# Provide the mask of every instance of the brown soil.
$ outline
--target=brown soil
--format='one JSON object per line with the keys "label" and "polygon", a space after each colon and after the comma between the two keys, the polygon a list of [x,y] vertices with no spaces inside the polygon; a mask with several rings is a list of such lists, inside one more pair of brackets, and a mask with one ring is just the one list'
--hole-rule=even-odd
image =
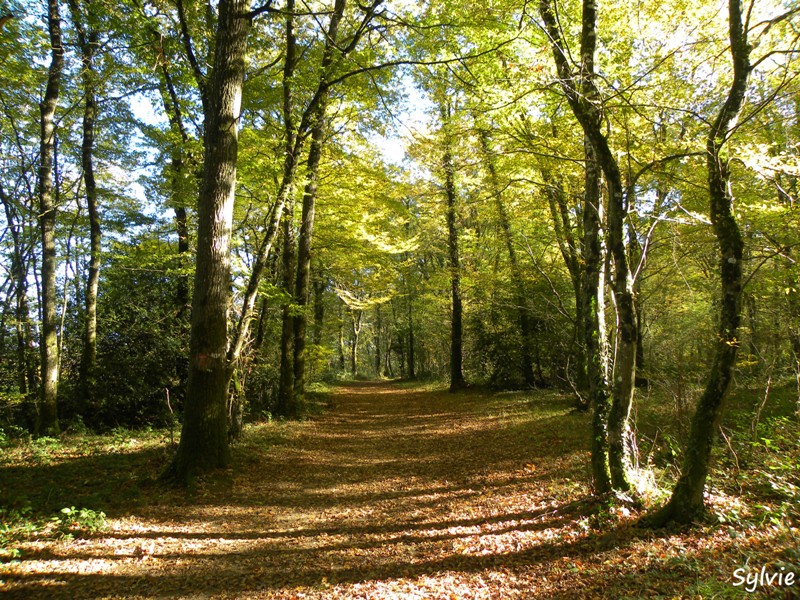
{"label": "brown soil", "polygon": [[588,500],[585,474],[588,417],[570,413],[569,401],[555,394],[522,395],[470,392],[456,395],[383,383],[360,383],[337,388],[329,411],[304,423],[255,426],[235,449],[232,469],[204,480],[190,498],[168,491],[127,514],[112,515],[107,530],[76,540],[29,541],[21,545],[22,559],[0,566],[0,590],[10,597],[75,598],[578,598],[694,595],[703,580],[724,588],[737,561],[737,543],[721,530],[659,537],[624,526],[635,517],[622,509],[612,533],[592,533],[599,509]]}

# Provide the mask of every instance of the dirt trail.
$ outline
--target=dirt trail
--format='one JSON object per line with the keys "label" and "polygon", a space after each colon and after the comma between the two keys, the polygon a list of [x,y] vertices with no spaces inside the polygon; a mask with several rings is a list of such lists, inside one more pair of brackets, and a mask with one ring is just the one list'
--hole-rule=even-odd
{"label": "dirt trail", "polygon": [[586,545],[570,527],[580,504],[568,502],[584,493],[579,483],[564,487],[565,476],[581,473],[585,453],[564,451],[584,437],[582,421],[576,418],[572,431],[563,430],[567,404],[554,400],[532,412],[529,402],[516,396],[459,395],[410,389],[394,384],[362,383],[336,389],[331,410],[305,423],[253,428],[228,475],[205,482],[191,500],[168,498],[133,515],[112,519],[111,530],[71,542],[50,542],[28,549],[19,563],[5,566],[0,574],[11,597],[84,598],[108,597],[443,598],[555,597],[562,586],[547,578],[551,558],[588,556],[596,547]]}

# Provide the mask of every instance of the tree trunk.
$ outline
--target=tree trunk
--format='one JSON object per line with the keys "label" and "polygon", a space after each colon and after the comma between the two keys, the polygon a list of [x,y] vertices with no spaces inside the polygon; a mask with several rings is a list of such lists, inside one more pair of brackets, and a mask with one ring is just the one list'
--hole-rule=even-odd
{"label": "tree trunk", "polygon": [[442,124],[445,136],[442,163],[445,179],[445,189],[447,205],[446,213],[448,237],[448,264],[450,272],[451,286],[451,300],[452,304],[451,317],[450,385],[450,392],[457,392],[466,386],[462,368],[463,354],[463,314],[461,291],[457,220],[457,194],[455,184],[455,170],[452,153],[453,140],[450,131],[451,121],[450,107],[441,105]]}
{"label": "tree trunk", "polygon": [[374,339],[375,349],[375,373],[378,378],[383,377],[382,366],[383,368],[381,347],[382,341],[382,316],[380,303],[376,307],[376,312],[375,335]]}
{"label": "tree trunk", "polygon": [[[196,162],[185,148],[189,141],[189,136],[186,131],[178,96],[163,51],[163,36],[153,26],[154,51],[160,58],[160,76],[159,89],[164,109],[173,137],[170,142],[169,187],[169,202],[175,214],[175,228],[178,239],[177,252],[177,266],[180,271],[187,267],[190,259],[190,249],[186,191],[184,182],[189,166],[196,177],[203,174],[197,172]],[[190,304],[189,275],[181,272],[177,277],[175,294],[176,324],[181,336],[188,335],[190,330],[189,316],[191,308]],[[174,369],[180,390],[184,395],[188,378],[188,359],[184,356],[178,356],[175,361]]]}
{"label": "tree trunk", "polygon": [[41,396],[36,431],[38,435],[53,436],[60,433],[57,396],[59,365],[56,306],[56,270],[57,266],[55,233],[56,213],[54,186],[55,123],[54,117],[58,102],[64,58],[58,0],[48,0],[48,25],[51,49],[51,58],[45,95],[40,105],[41,123],[40,164],[38,177],[39,195],[39,218],[42,246],[41,287],[42,320],[41,331]]}
{"label": "tree trunk", "polygon": [[295,247],[293,231],[294,207],[289,205],[283,217],[282,284],[286,299],[282,311],[282,326],[280,348],[280,372],[276,413],[289,419],[298,416],[294,400],[293,335],[293,320],[294,309],[291,299],[291,291],[293,290],[295,261]]}
{"label": "tree trunk", "polygon": [[[582,275],[582,256],[575,239],[565,192],[561,182],[551,174],[548,169],[542,168],[541,172],[546,188],[546,194],[559,249],[570,276],[575,300],[575,332],[574,336],[576,348],[575,363],[578,410],[588,410],[591,403],[589,397],[585,396],[589,386],[588,382],[584,300],[581,287]],[[587,178],[586,184],[599,189],[599,172],[595,169],[591,174],[591,184]]]}
{"label": "tree trunk", "polygon": [[294,70],[296,63],[296,39],[294,29],[294,0],[288,0],[286,7],[286,44],[283,79],[284,158],[282,178],[274,206],[269,216],[264,237],[259,246],[242,303],[241,313],[228,352],[228,359],[231,372],[235,369],[249,333],[260,281],[267,265],[273,245],[279,231],[284,209],[291,201],[296,173],[297,162],[302,146],[302,139],[298,136],[294,122],[294,103],[293,96]]}
{"label": "tree trunk", "polygon": [[35,389],[35,377],[32,376],[37,366],[30,361],[29,348],[32,338],[29,308],[27,298],[27,283],[28,271],[21,234],[22,226],[18,220],[16,208],[0,183],[0,199],[4,208],[7,225],[11,233],[13,244],[13,252],[10,276],[12,287],[9,293],[9,303],[12,292],[15,304],[14,313],[16,321],[17,353],[17,379],[20,394],[25,397]]}
{"label": "tree trunk", "polygon": [[344,310],[345,306],[343,302],[340,303],[339,316],[338,348],[339,354],[339,369],[342,374],[345,372],[346,365],[345,348],[344,325]]}
{"label": "tree trunk", "polygon": [[94,172],[94,150],[95,124],[97,111],[96,96],[96,75],[94,61],[94,56],[98,43],[98,34],[91,26],[92,18],[92,7],[91,0],[84,0],[85,15],[82,15],[78,0],[70,0],[69,5],[77,35],[81,58],[81,70],[84,98],[83,133],[81,149],[81,162],[90,227],[90,249],[89,266],[85,297],[86,315],[81,363],[79,388],[82,393],[82,403],[85,409],[91,409],[94,399],[95,377],[97,354],[97,301],[101,260],[101,229],[97,189]]}
{"label": "tree trunk", "polygon": [[[189,137],[185,127],[177,93],[163,53],[163,36],[154,28],[152,32],[156,46],[155,51],[162,59],[160,66],[160,92],[165,112],[173,134],[180,138],[180,142],[171,141],[169,173],[170,202],[175,214],[175,225],[178,238],[178,253],[179,265],[182,269],[190,251],[188,217],[185,205],[183,182],[187,165],[184,159],[184,146],[188,144]],[[182,316],[190,307],[189,286],[189,276],[180,274],[177,282],[176,297],[176,305],[178,309],[178,316]],[[195,165],[190,154],[189,154],[190,164]]]}
{"label": "tree trunk", "polygon": [[413,312],[412,291],[404,273],[403,278],[403,286],[406,293],[406,317],[408,330],[407,343],[406,347],[406,336],[401,334],[400,349],[401,353],[400,358],[401,363],[400,368],[402,377],[407,374],[409,379],[416,379],[416,373],[415,343],[414,334],[414,325]]}
{"label": "tree trunk", "polygon": [[584,322],[582,327],[587,354],[587,372],[589,401],[593,409],[591,457],[593,489],[597,495],[608,494],[612,488],[610,468],[608,458],[608,418],[611,408],[611,403],[608,376],[609,370],[609,350],[605,324],[605,258],[606,252],[602,227],[603,215],[601,172],[591,145],[586,139],[585,144],[585,183],[583,207],[583,238],[584,261],[581,287]]}
{"label": "tree trunk", "polygon": [[710,217],[720,250],[719,261],[721,289],[719,324],[715,342],[715,353],[706,387],[693,417],[680,477],[667,504],[646,520],[657,527],[671,521],[687,524],[704,514],[704,489],[709,467],[711,451],[721,415],[721,409],[731,381],[739,344],[738,332],[741,309],[743,240],[732,209],[733,200],[730,190],[730,175],[727,162],[721,155],[723,147],[738,116],[744,101],[750,70],[747,30],[743,27],[740,0],[729,0],[729,30],[734,76],[727,98],[711,127],[707,140],[706,153],[710,202]]}
{"label": "tree trunk", "polygon": [[[311,133],[311,141],[307,163],[307,180],[304,191],[303,198],[301,224],[298,239],[297,272],[295,282],[295,299],[297,310],[294,320],[294,391],[295,403],[302,407],[305,400],[305,380],[307,312],[311,274],[311,251],[319,170],[326,125],[327,92],[319,103]],[[329,34],[336,40],[336,29],[332,22]]]}
{"label": "tree trunk", "polygon": [[[786,286],[789,291],[786,295],[787,331],[789,343],[790,355],[795,378],[795,383],[797,392],[796,409],[796,415],[800,421],[800,277],[797,276],[796,262],[792,261],[787,264],[787,267],[790,271],[786,279]],[[791,249],[787,249],[787,256],[791,254]]]}
{"label": "tree trunk", "polygon": [[358,374],[358,350],[360,334],[362,327],[363,310],[351,310],[352,331],[351,360],[351,372],[354,379]]}
{"label": "tree trunk", "polygon": [[257,360],[262,351],[265,339],[269,328],[268,317],[269,300],[266,297],[262,299],[259,313],[258,324],[256,330],[256,334],[254,342],[254,348]]}
{"label": "tree trunk", "polygon": [[609,460],[613,488],[627,490],[631,487],[628,480],[630,440],[629,416],[634,393],[636,345],[637,340],[636,319],[631,280],[624,239],[624,221],[626,210],[625,190],[617,161],[602,130],[602,117],[598,103],[597,92],[594,82],[594,55],[596,47],[596,31],[597,9],[595,0],[583,0],[581,46],[581,72],[579,83],[572,72],[564,50],[559,28],[549,0],[542,0],[540,5],[541,13],[552,42],[553,53],[561,84],[573,113],[580,124],[593,149],[594,155],[605,176],[608,190],[608,246],[614,261],[613,288],[617,311],[617,330],[612,392],[613,398],[608,422]]}
{"label": "tree trunk", "polygon": [[325,308],[324,297],[326,286],[326,281],[319,273],[313,282],[313,286],[314,300],[313,304],[314,308],[313,314],[314,316],[312,332],[312,343],[317,346],[321,346],[324,324]]}
{"label": "tree trunk", "polygon": [[238,126],[246,56],[247,40],[250,28],[249,0],[220,0],[214,60],[210,89],[209,111],[205,119],[205,151],[202,183],[198,203],[198,238],[197,261],[192,302],[189,377],[182,432],[180,443],[167,475],[182,483],[188,482],[197,473],[214,468],[227,466],[229,459],[227,427],[227,391],[229,376],[227,357],[227,324],[231,282],[230,265],[230,246],[238,151]]}

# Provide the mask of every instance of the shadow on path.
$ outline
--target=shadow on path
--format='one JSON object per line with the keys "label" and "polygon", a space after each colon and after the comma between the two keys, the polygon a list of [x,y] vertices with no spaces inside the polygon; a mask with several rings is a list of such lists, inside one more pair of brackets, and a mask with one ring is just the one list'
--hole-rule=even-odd
{"label": "shadow on path", "polygon": [[198,491],[196,502],[173,504],[169,500],[113,522],[113,530],[81,540],[32,544],[18,563],[3,565],[0,576],[7,597],[77,598],[124,597],[400,597],[416,588],[424,596],[436,597],[433,589],[471,589],[490,580],[503,597],[530,597],[554,560],[587,560],[590,555],[628,542],[591,540],[576,532],[575,524],[597,508],[581,498],[586,491],[582,484],[586,434],[585,421],[568,415],[569,401],[557,398],[534,410],[526,397],[420,391],[389,383],[356,383],[336,390],[332,410],[310,421],[287,426],[285,442],[269,446],[260,454],[235,452],[235,469],[224,476],[225,485],[210,483]]}

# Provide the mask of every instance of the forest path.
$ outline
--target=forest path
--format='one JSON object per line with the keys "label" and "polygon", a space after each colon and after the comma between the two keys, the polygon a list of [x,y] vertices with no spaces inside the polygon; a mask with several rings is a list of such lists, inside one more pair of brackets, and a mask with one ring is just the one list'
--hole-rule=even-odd
{"label": "forest path", "polygon": [[[80,540],[39,542],[24,549],[22,560],[0,570],[10,596],[60,598],[140,597],[301,598],[576,598],[576,584],[592,598],[614,579],[617,569],[603,580],[577,581],[577,565],[610,563],[600,550],[607,542],[589,539],[579,524],[584,514],[586,419],[571,414],[567,398],[541,391],[535,395],[468,392],[456,395],[388,383],[356,383],[336,388],[329,411],[306,422],[255,426],[234,450],[234,465],[227,473],[203,481],[192,498],[168,494],[128,514],[112,515],[109,529]],[[618,565],[626,558],[615,553]]]}

